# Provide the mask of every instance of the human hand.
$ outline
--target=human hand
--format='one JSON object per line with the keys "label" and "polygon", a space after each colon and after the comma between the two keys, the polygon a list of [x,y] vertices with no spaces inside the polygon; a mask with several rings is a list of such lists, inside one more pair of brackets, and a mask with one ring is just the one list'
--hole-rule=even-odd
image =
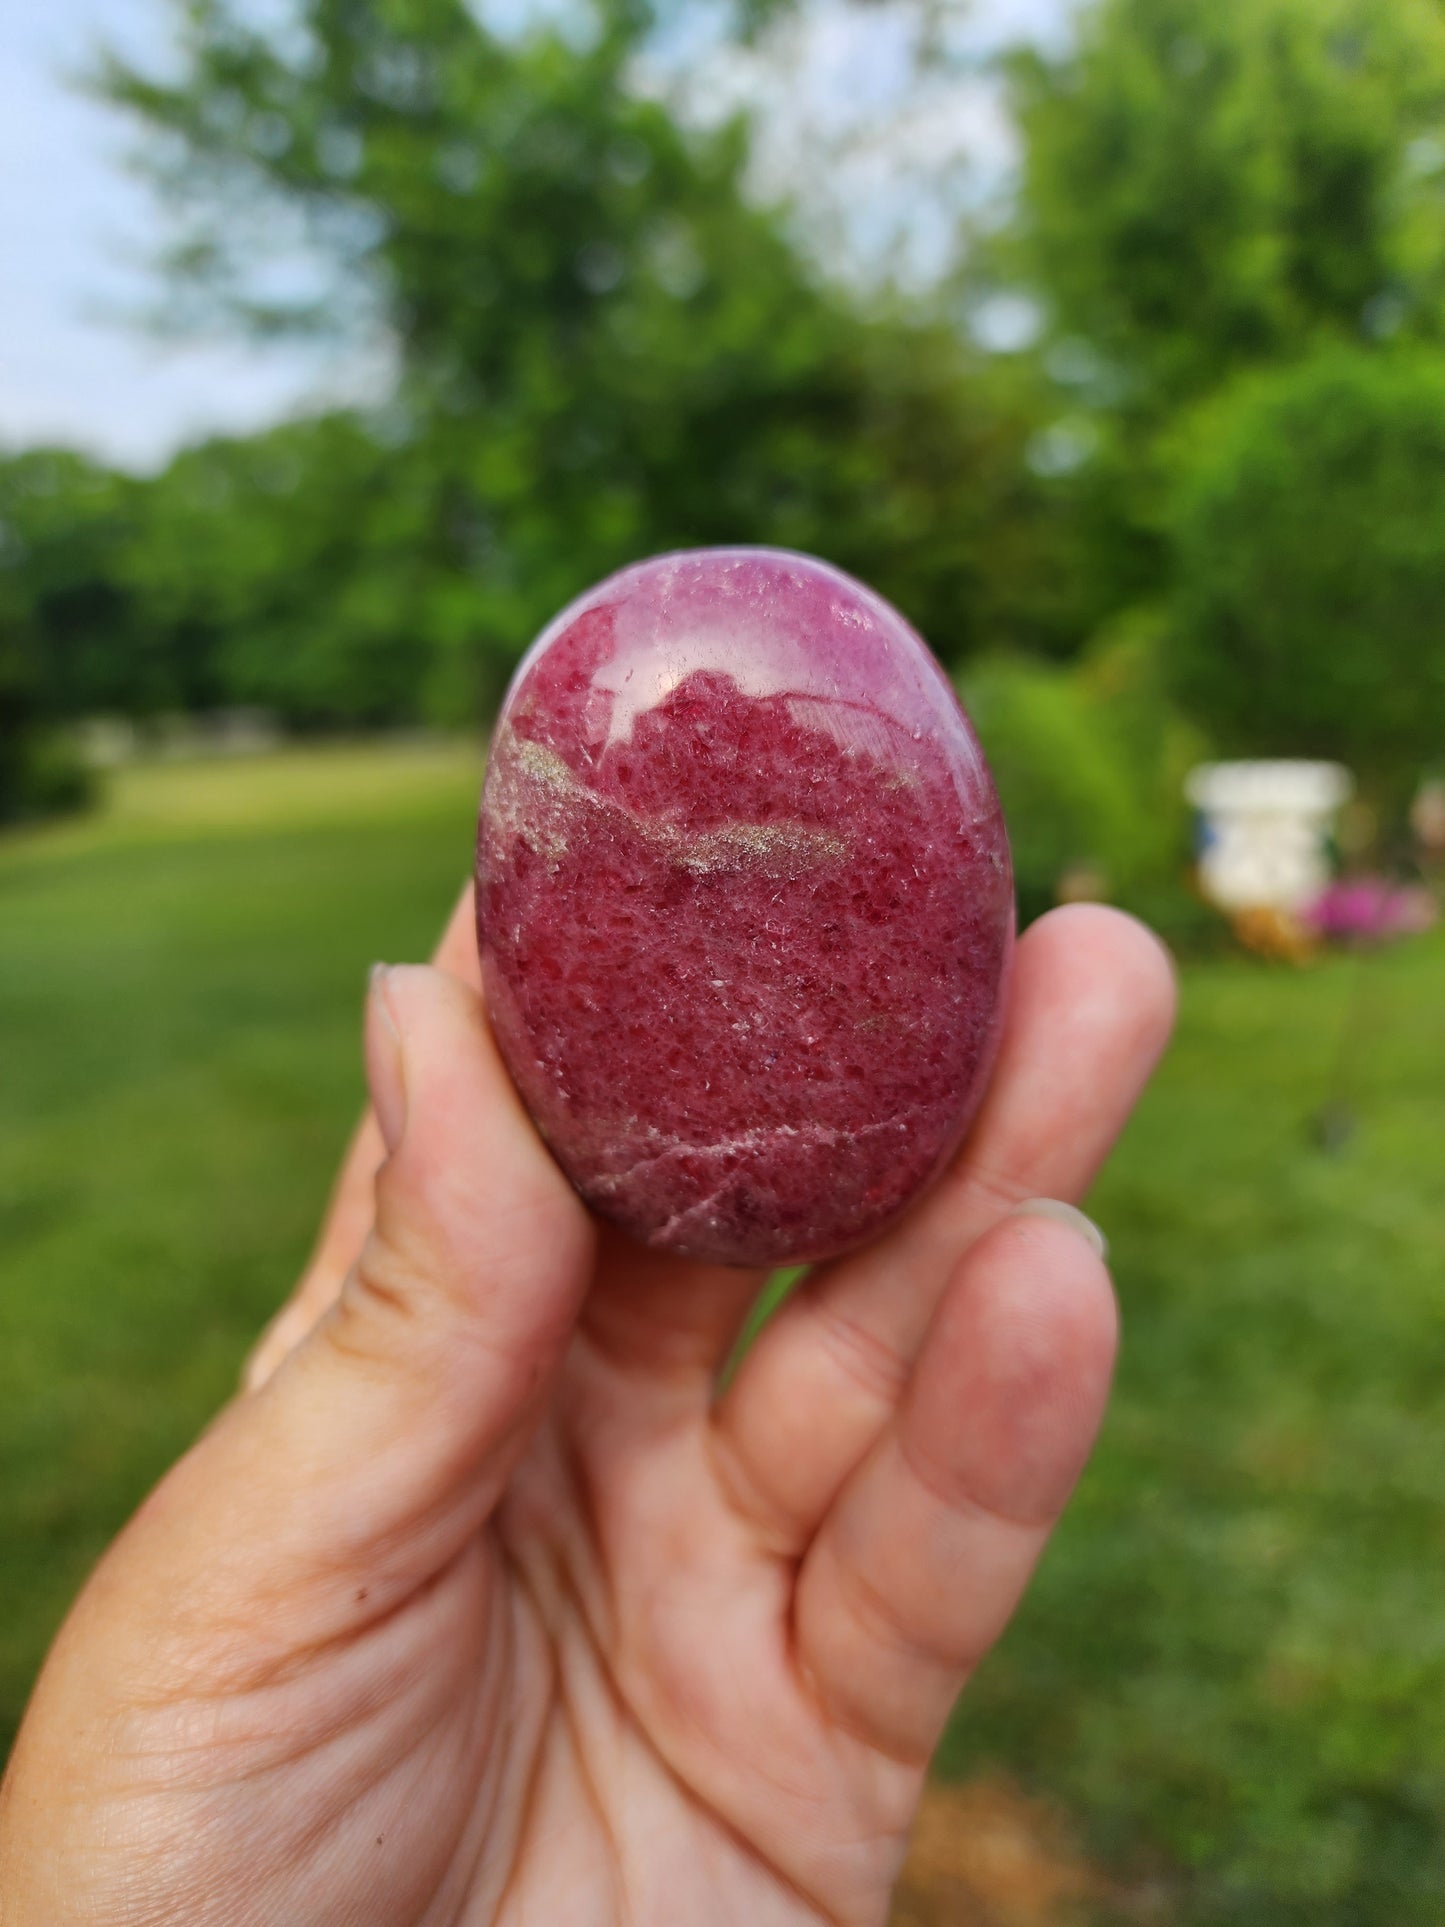
{"label": "human hand", "polygon": [[478,989],[468,897],[431,968],[383,973],[367,1004],[367,1059],[373,1098],[306,1279],[259,1347],[242,1394],[148,1499],[85,1588],[45,1667],[0,1795],[0,1916],[7,1926],[382,1927],[499,1922],[555,1927],[883,1922],[931,1750],[963,1682],[1006,1624],[1092,1444],[1112,1370],[1116,1312],[1103,1262],[1079,1226],[1015,1207],[1084,1193],[1167,1039],[1174,992],[1162,951],[1136,924],[1099,907],[1055,911],[1021,940],[1003,1049],[985,1107],[953,1170],[902,1223],[876,1244],[815,1271],[718,1389],[761,1277],[646,1253],[593,1223],[535,1136],[493,1048]]}

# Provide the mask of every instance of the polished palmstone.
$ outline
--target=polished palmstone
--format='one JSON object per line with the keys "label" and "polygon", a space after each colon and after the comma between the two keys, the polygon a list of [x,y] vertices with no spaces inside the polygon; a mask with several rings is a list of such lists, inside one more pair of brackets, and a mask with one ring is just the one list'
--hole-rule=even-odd
{"label": "polished palmstone", "polygon": [[527,1107],[575,1186],[595,1209],[652,1246],[727,1263],[773,1265],[827,1256],[875,1235],[939,1172],[975,1112],[989,1068],[1013,932],[1012,886],[1004,822],[977,741],[947,681],[919,637],[883,600],[825,563],[777,551],[732,548],[666,556],[622,571],[570,606],[541,637],[521,665],[498,721],[484,792],[478,851],[478,922],[485,989],[497,1039]]}

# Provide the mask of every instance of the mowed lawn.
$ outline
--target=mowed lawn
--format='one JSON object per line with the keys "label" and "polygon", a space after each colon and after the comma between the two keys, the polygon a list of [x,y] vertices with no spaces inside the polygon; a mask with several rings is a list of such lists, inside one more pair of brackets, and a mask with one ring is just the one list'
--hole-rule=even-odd
{"label": "mowed lawn", "polygon": [[[1430,938],[1359,966],[1343,958],[1300,973],[1235,960],[1187,967],[1177,1047],[1091,1205],[1110,1236],[1126,1324],[1121,1381],[1103,1444],[1023,1616],[973,1686],[939,1762],[943,1772],[1006,1777],[1055,1804],[1115,1883],[1098,1918],[1235,1927],[1388,1927],[1445,1922],[1445,943]],[[405,746],[286,753],[249,763],[133,770],[118,777],[105,815],[0,841],[0,1723],[9,1739],[46,1641],[85,1571],[140,1495],[229,1392],[246,1347],[299,1266],[361,1090],[356,1036],[365,967],[424,954],[468,869],[480,758],[476,749]],[[1348,1000],[1359,991],[1358,1134],[1341,1155],[1321,1152],[1310,1137]]]}

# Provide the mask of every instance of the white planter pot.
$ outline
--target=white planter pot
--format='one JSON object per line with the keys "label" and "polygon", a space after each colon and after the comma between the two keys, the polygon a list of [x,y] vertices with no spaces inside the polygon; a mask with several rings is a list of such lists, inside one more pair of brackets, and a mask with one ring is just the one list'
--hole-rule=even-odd
{"label": "white planter pot", "polygon": [[1230,915],[1253,908],[1300,912],[1317,897],[1329,882],[1328,841],[1336,812],[1354,791],[1353,777],[1341,765],[1307,761],[1221,762],[1196,768],[1186,780],[1186,796],[1202,817],[1199,881],[1206,898]]}

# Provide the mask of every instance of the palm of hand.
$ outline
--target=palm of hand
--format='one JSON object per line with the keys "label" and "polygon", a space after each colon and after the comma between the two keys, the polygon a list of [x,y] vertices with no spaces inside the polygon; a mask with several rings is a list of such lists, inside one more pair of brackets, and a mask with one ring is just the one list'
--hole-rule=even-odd
{"label": "palm of hand", "polygon": [[394,1776],[339,1812],[333,1802],[351,1775],[304,1787],[298,1809],[306,1828],[341,1826],[350,1843],[344,1857],[361,1875],[345,1909],[329,1865],[300,1915],[306,1919],[611,1924],[622,1921],[770,1924],[882,1920],[922,1778],[922,1763],[894,1760],[833,1723],[798,1676],[788,1642],[793,1562],[761,1548],[700,1461],[706,1449],[695,1426],[672,1436],[665,1471],[650,1461],[622,1474],[613,1459],[639,1443],[622,1435],[589,1452],[587,1430],[617,1425],[574,1380],[573,1420],[548,1415],[493,1524],[353,1662],[365,1677],[403,1676],[410,1690],[390,1700],[387,1733],[355,1729],[357,1762],[395,1761]]}
{"label": "palm of hand", "polygon": [[[1065,1226],[1002,1214],[1018,1199],[1080,1191],[1114,1136],[1168,1029],[1169,988],[1155,949],[1107,912],[1048,919],[1024,942],[999,1078],[960,1166],[906,1224],[876,1247],[815,1274],[774,1321],[720,1398],[717,1378],[761,1280],[602,1243],[515,1110],[471,988],[429,972],[396,972],[370,1016],[369,1059],[392,1154],[370,1196],[382,1148],[373,1123],[358,1138],[310,1275],[257,1354],[252,1387],[165,1482],[99,1571],[48,1665],[0,1806],[0,1869],[17,1921],[407,1923],[882,1922],[930,1750],[962,1680],[1005,1624],[1092,1439],[1113,1355],[1112,1303],[1098,1258]],[[461,918],[438,960],[468,976]]]}

